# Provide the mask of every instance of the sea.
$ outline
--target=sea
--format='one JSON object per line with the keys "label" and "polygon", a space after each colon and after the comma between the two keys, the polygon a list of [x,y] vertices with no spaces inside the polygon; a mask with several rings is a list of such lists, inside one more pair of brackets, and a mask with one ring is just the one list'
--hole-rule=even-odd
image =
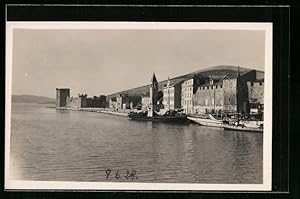
{"label": "sea", "polygon": [[24,103],[12,103],[11,116],[9,180],[59,181],[102,182],[113,182],[190,183],[245,184],[261,184],[263,180],[263,133],[229,131],[218,128],[201,126],[195,123],[177,124],[158,123],[141,121],[134,121],[124,117],[92,112],[65,110],[58,110],[52,107],[55,105]]}

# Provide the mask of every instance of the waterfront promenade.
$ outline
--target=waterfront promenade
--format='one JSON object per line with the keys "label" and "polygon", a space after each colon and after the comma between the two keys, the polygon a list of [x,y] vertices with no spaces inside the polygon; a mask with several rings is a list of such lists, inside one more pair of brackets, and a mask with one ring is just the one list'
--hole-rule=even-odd
{"label": "waterfront promenade", "polygon": [[129,112],[132,111],[129,109],[122,109],[118,110],[118,111],[113,109],[107,108],[96,108],[92,107],[88,108],[77,108],[65,107],[61,107],[57,109],[63,110],[67,110],[82,111],[93,112],[107,114],[119,116],[127,117]]}

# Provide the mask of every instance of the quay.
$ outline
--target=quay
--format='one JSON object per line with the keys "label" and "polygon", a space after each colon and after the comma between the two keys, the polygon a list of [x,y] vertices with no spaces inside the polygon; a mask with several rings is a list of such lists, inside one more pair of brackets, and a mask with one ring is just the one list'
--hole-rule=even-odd
{"label": "quay", "polygon": [[127,117],[129,112],[131,111],[129,110],[120,110],[116,111],[108,108],[79,108],[65,107],[61,107],[57,109],[62,110],[67,110],[82,111],[93,112],[107,114],[119,116]]}

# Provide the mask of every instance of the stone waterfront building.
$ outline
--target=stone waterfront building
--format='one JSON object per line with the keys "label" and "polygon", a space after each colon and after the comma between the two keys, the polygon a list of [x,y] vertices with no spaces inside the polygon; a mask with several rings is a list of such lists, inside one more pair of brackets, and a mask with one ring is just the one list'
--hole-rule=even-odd
{"label": "stone waterfront building", "polygon": [[113,110],[117,109],[117,99],[118,98],[114,97],[110,99],[109,100],[109,108],[111,109],[115,109]]}
{"label": "stone waterfront building", "polygon": [[245,113],[249,113],[249,100],[247,82],[256,80],[256,72],[255,70],[251,70],[246,72],[240,73],[230,76],[223,81],[224,97],[224,112],[234,112]]}
{"label": "stone waterfront building", "polygon": [[120,94],[120,95],[116,97],[116,108],[117,110],[126,109],[131,109],[138,108],[142,106],[142,97],[137,95],[130,96],[127,94]]}
{"label": "stone waterfront building", "polygon": [[249,103],[250,113],[255,114],[259,114],[263,112],[264,102],[264,79],[261,79],[253,81],[248,81],[247,83],[249,99]]}
{"label": "stone waterfront building", "polygon": [[250,113],[249,98],[248,87],[247,82],[256,80],[256,70],[249,70],[239,73],[239,72],[226,75],[218,79],[217,77],[212,77],[209,83],[203,85],[199,85],[193,99],[194,105],[194,112],[204,113],[211,112],[220,112],[233,113],[238,111],[240,113]]}
{"label": "stone waterfront building", "polygon": [[167,84],[163,86],[163,103],[164,109],[170,110],[179,109],[181,108],[181,82],[179,82],[175,84],[170,84],[170,80],[168,80]]}
{"label": "stone waterfront building", "polygon": [[204,84],[208,82],[209,81],[209,77],[204,75],[198,75],[192,74],[187,80],[183,81],[181,85],[182,89],[181,94],[181,106],[184,111],[184,113],[189,114],[193,112],[194,102],[193,103],[194,94],[199,86]]}
{"label": "stone waterfront building", "polygon": [[205,84],[199,85],[193,99],[194,105],[194,111],[192,112],[199,113],[203,113],[219,111],[224,109],[224,104],[223,81],[226,76],[223,76],[221,79],[217,78],[212,78],[211,76],[209,82]]}

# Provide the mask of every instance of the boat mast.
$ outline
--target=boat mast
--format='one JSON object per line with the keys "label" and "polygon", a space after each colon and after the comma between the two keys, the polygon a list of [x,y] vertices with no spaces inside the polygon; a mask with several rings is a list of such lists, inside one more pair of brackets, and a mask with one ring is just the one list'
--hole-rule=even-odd
{"label": "boat mast", "polygon": [[215,99],[215,89],[213,85],[214,98],[214,113],[216,111],[215,108],[215,102],[216,104]]}
{"label": "boat mast", "polygon": [[168,110],[170,110],[170,93],[169,88],[170,90],[170,80],[168,75],[167,89],[168,93]]}
{"label": "boat mast", "polygon": [[236,84],[236,90],[237,88],[236,93],[236,100],[237,114],[237,119],[239,124],[239,76],[240,78],[239,65],[238,67],[237,77]]}

